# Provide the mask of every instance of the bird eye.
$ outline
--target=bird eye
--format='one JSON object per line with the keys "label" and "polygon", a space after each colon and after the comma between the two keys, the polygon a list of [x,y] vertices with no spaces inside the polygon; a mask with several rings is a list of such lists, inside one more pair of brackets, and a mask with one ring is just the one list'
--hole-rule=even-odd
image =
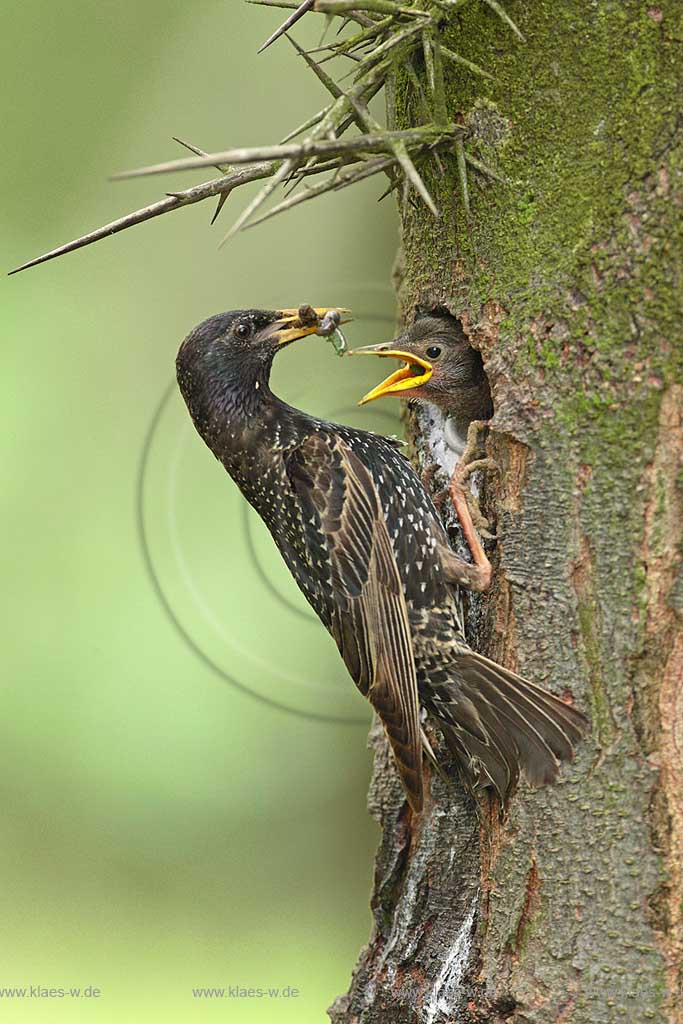
{"label": "bird eye", "polygon": [[431,359],[435,359],[439,357],[441,353],[441,348],[438,346],[431,346],[426,349],[426,356]]}
{"label": "bird eye", "polygon": [[235,331],[236,336],[241,339],[245,339],[249,337],[252,331],[251,325],[247,322],[244,321],[237,324]]}

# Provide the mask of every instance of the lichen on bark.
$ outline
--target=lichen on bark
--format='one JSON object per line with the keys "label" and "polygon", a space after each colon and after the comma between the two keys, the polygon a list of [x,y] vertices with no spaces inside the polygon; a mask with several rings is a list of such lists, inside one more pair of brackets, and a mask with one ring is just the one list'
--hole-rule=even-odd
{"label": "lichen on bark", "polygon": [[[374,900],[376,929],[346,997],[330,1012],[336,1024],[452,1021],[591,1024],[683,1020],[683,696],[683,321],[683,137],[683,9],[677,2],[537,1],[508,5],[527,42],[511,44],[502,21],[483,5],[467,5],[447,20],[444,42],[492,72],[487,86],[456,66],[446,70],[448,112],[468,125],[474,151],[507,181],[505,185],[470,173],[471,218],[460,201],[456,162],[426,180],[443,213],[439,221],[407,203],[402,210],[401,308],[408,319],[417,305],[444,303],[461,318],[472,343],[482,351],[496,406],[489,447],[502,472],[486,487],[497,532],[494,587],[480,607],[476,643],[486,652],[557,692],[567,691],[591,715],[594,731],[556,787],[534,793],[522,786],[505,823],[435,777],[423,818],[411,820],[401,802],[381,736],[370,804],[383,826]],[[409,125],[413,116],[410,84],[399,75],[394,96],[398,124]],[[457,981],[434,994],[454,948]]]}

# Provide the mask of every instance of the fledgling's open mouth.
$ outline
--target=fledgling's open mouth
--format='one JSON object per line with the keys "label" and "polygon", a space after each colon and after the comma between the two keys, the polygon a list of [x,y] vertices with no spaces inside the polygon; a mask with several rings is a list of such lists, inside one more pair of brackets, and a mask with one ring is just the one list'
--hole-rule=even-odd
{"label": "fledgling's open mouth", "polygon": [[386,395],[400,394],[421,386],[430,380],[433,370],[432,364],[412,353],[398,349],[392,349],[383,344],[372,346],[368,346],[352,350],[349,355],[374,355],[380,357],[390,357],[403,361],[403,365],[360,399],[358,404],[362,405]]}

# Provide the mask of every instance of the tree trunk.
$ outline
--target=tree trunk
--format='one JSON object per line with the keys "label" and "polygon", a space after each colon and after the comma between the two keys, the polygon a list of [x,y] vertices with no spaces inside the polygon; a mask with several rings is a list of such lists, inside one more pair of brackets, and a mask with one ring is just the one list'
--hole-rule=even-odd
{"label": "tree trunk", "polygon": [[[414,818],[406,807],[380,730],[372,733],[377,757],[369,804],[383,830],[372,901],[375,928],[357,966],[349,992],[329,1010],[333,1024],[425,1024],[514,1021],[521,1024],[683,1021],[683,568],[683,139],[683,5],[677,0],[650,6],[643,2],[517,0],[506,7],[527,40],[521,43],[484,3],[472,3],[448,18],[444,43],[492,72],[490,84],[449,63],[446,73],[447,105],[469,128],[469,150],[506,179],[506,185],[470,171],[471,219],[464,212],[455,162],[426,180],[443,213],[437,222],[423,205],[403,207],[400,293],[403,315],[410,320],[416,306],[444,303],[461,318],[473,345],[482,350],[496,405],[488,447],[501,472],[487,484],[486,509],[496,528],[492,593],[472,604],[473,642],[480,650],[554,691],[569,693],[592,718],[592,735],[556,786],[535,792],[522,785],[504,822],[493,805],[477,809],[460,787],[433,776],[424,814]],[[408,81],[398,77],[394,115],[401,128],[415,118]],[[427,420],[411,416],[420,461],[431,440]]]}

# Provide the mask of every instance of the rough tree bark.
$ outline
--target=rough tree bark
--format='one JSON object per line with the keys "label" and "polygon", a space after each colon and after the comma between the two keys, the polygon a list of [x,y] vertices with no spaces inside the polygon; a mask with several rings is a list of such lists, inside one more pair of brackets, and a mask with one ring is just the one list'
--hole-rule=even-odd
{"label": "rough tree bark", "polygon": [[[329,1010],[333,1024],[424,1024],[513,1021],[521,1024],[683,1021],[683,351],[683,5],[677,0],[650,5],[634,0],[517,0],[507,8],[527,39],[517,44],[485,4],[470,4],[449,18],[445,42],[492,72],[490,87],[449,66],[446,79],[449,109],[461,115],[480,158],[504,176],[508,185],[470,175],[472,220],[463,212],[455,164],[427,181],[443,212],[437,223],[423,207],[403,209],[400,295],[407,319],[417,304],[444,303],[462,319],[472,342],[483,354],[496,405],[489,447],[502,472],[488,487],[487,506],[497,529],[494,590],[476,610],[478,648],[557,692],[568,691],[592,717],[593,734],[556,787],[533,793],[522,786],[504,823],[494,807],[477,809],[458,789],[433,776],[426,812],[414,819],[404,804],[382,734],[374,732],[376,763],[369,808],[383,827],[372,901],[375,930],[357,965],[349,992]],[[395,116],[402,127],[413,118],[408,85],[398,79]],[[414,419],[418,457],[428,443],[423,421]]]}

